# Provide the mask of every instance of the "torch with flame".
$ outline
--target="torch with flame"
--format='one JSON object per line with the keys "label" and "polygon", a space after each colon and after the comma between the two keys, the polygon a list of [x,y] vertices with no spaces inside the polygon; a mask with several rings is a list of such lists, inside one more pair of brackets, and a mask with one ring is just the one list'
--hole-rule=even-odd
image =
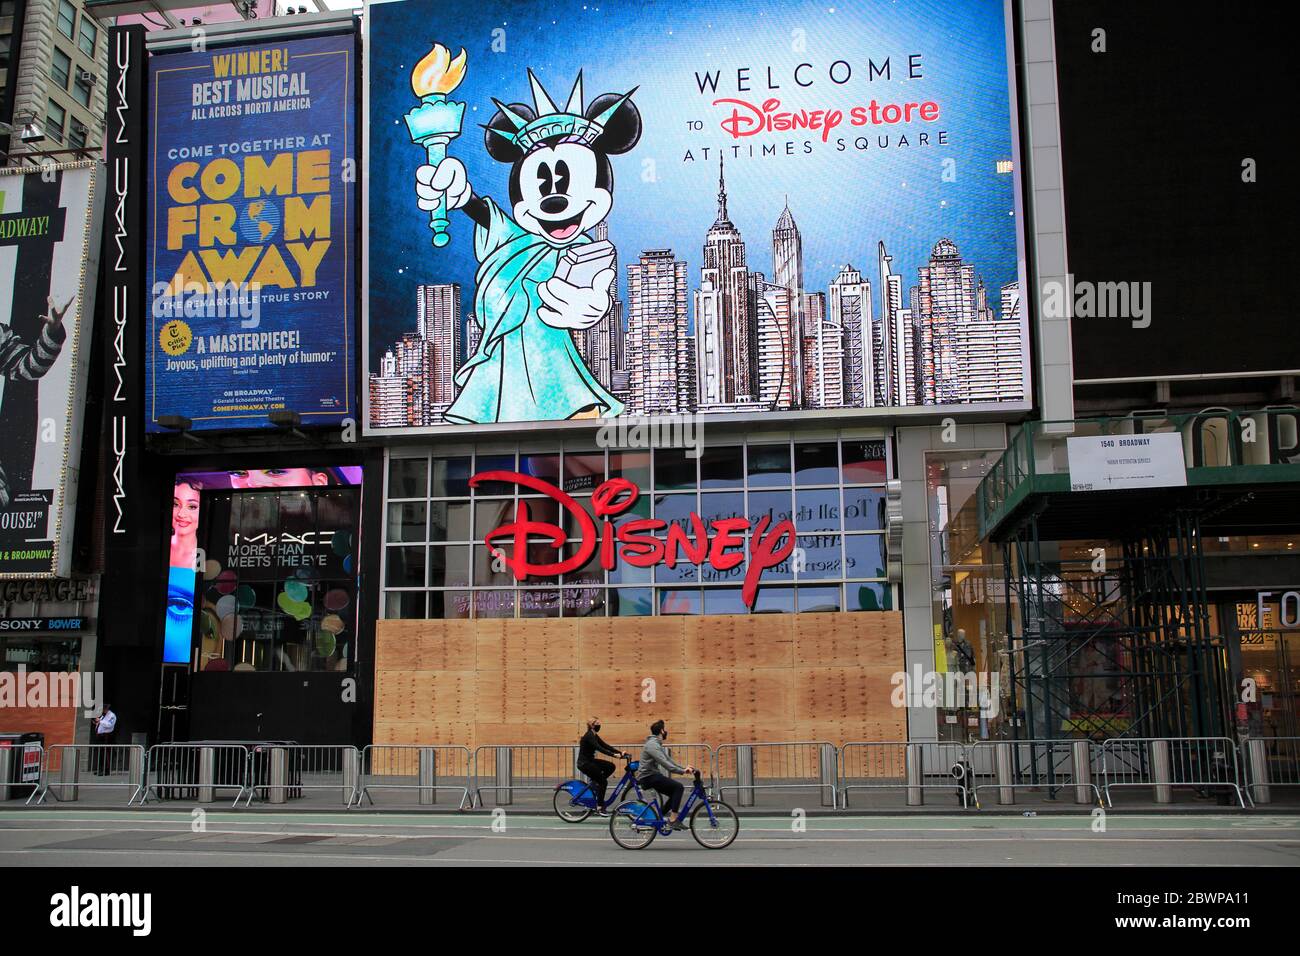
{"label": "torch with flame", "polygon": [[[412,89],[422,102],[404,116],[413,143],[426,147],[428,165],[437,166],[445,157],[450,140],[460,134],[466,103],[447,100],[448,95],[457,88],[464,78],[466,67],[466,53],[464,49],[453,59],[448,48],[436,43],[416,65],[411,74]],[[444,197],[430,215],[433,246],[441,248],[449,242],[449,220]]]}

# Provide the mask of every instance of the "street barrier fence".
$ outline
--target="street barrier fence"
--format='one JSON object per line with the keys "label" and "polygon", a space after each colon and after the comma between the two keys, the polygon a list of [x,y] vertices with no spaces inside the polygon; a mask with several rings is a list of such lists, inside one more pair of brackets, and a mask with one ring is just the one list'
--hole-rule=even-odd
{"label": "street barrier fence", "polygon": [[[849,742],[838,748],[824,741],[670,745],[673,760],[700,769],[712,793],[743,808],[754,807],[763,793],[775,791],[817,791],[822,807],[848,809],[851,793],[893,791],[904,794],[908,808],[932,804],[940,793],[963,806],[1013,806],[1025,790],[1083,805],[1114,806],[1113,793],[1123,788],[1148,790],[1155,805],[1169,805],[1180,788],[1235,801],[1243,808],[1273,803],[1278,789],[1300,787],[1300,737],[1244,738],[1239,745],[1227,737],[1176,738],[1111,738],[1099,743],[1081,739],[976,742],[894,741]],[[152,799],[212,803],[234,790],[233,806],[281,805],[310,791],[334,792],[343,807],[376,805],[375,793],[397,792],[388,803],[416,808],[453,804],[458,809],[514,805],[516,798],[547,796],[564,780],[583,776],[576,768],[578,747],[571,744],[492,744],[471,749],[457,745],[373,744],[360,749],[347,745],[250,744],[213,742],[142,745],[56,745],[0,755],[10,760],[39,758],[39,783],[20,784],[13,767],[5,764],[0,797],[28,794],[27,805],[85,800],[85,791],[116,788],[127,795],[126,805],[144,805]],[[621,746],[636,759],[640,745]]]}
{"label": "street barrier fence", "polygon": [[360,754],[355,747],[347,745],[268,744],[248,748],[246,782],[243,798],[248,806],[255,799],[271,804],[284,804],[287,800],[301,798],[309,790],[335,791],[343,807],[351,807],[355,801],[359,786]]}
{"label": "street barrier fence", "polygon": [[128,791],[128,807],[144,796],[146,754],[143,746],[127,744],[86,744],[82,745],[51,745],[44,750],[41,772],[41,785],[28,799],[27,804],[41,805],[48,797],[57,802],[73,802],[79,799],[82,788],[116,788]]}
{"label": "street barrier fence", "polygon": [[1246,739],[1243,743],[1249,794],[1257,804],[1270,804],[1273,800],[1272,788],[1300,786],[1300,737],[1254,737]]}
{"label": "street barrier fence", "polygon": [[151,796],[159,800],[191,800],[205,804],[215,802],[221,791],[236,790],[233,806],[237,807],[247,792],[249,779],[249,755],[246,747],[239,744],[208,744],[162,743],[150,748],[147,755],[149,782],[140,802],[147,803]]}
{"label": "street barrier fence", "polygon": [[441,792],[458,796],[457,809],[462,809],[472,803],[471,788],[473,781],[471,769],[472,755],[467,747],[451,746],[371,744],[361,751],[360,781],[354,804],[368,803],[374,806],[373,791],[399,791],[399,796],[412,794],[416,806],[436,806]]}
{"label": "street barrier fence", "polygon": [[1151,789],[1156,804],[1172,804],[1174,788],[1190,788],[1207,793],[1213,790],[1222,794],[1230,791],[1244,809],[1248,806],[1248,797],[1242,785],[1243,779],[1236,745],[1227,737],[1182,737],[1178,738],[1114,738],[1105,740],[1101,745],[1103,789],[1107,806],[1113,806],[1112,790],[1123,787]]}
{"label": "street barrier fence", "polygon": [[714,787],[720,798],[725,799],[727,792],[735,791],[737,806],[750,807],[755,806],[757,790],[818,790],[823,807],[837,807],[839,786],[837,749],[829,742],[809,742],[762,742],[720,745],[714,752]]}
{"label": "street barrier fence", "polygon": [[1094,779],[1100,775],[1101,759],[1099,750],[1091,741],[1080,739],[1027,741],[980,741],[971,746],[971,762],[977,769],[991,764],[991,775],[975,770],[977,783],[971,788],[976,807],[981,808],[980,793],[992,791],[997,804],[1002,806],[1015,805],[1017,790],[1038,791],[1054,801],[1061,791],[1076,804],[1102,804],[1101,792]]}
{"label": "street barrier fence", "polygon": [[40,743],[32,741],[11,745],[7,742],[0,749],[0,802],[27,796],[27,804],[40,790],[43,777],[44,749]]}
{"label": "street barrier fence", "polygon": [[955,742],[892,741],[888,742],[850,742],[840,748],[839,781],[843,807],[849,807],[849,794],[854,791],[905,791],[907,807],[925,805],[927,791],[939,791],[955,797],[965,808],[968,804],[968,791],[954,771],[959,769],[963,778],[970,763],[967,745]]}

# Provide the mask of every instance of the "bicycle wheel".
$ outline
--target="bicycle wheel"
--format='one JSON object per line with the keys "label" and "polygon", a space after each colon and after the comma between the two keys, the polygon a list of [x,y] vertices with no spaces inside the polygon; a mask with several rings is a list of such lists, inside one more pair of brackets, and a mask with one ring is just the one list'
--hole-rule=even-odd
{"label": "bicycle wheel", "polygon": [[659,815],[654,805],[632,800],[621,804],[610,816],[609,826],[611,838],[622,848],[632,850],[641,849],[649,845],[658,833]]}
{"label": "bicycle wheel", "polygon": [[555,791],[553,799],[553,805],[556,815],[565,822],[572,823],[580,823],[586,820],[594,811],[590,808],[574,803],[574,795],[564,788]]}
{"label": "bicycle wheel", "polygon": [[[723,849],[730,845],[739,833],[739,822],[737,814],[732,807],[720,801],[710,800],[706,805],[703,801],[692,811],[690,819],[690,830],[696,841],[703,847],[711,849]],[[713,815],[711,819],[708,811],[711,807]]]}

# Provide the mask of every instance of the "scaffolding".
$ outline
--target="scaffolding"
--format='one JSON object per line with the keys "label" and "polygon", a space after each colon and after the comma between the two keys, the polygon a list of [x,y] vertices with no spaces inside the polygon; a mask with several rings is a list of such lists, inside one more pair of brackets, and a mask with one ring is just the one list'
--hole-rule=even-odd
{"label": "scaffolding", "polygon": [[[1205,538],[1294,530],[1300,523],[1300,407],[1242,411],[1214,410],[1192,413],[1027,424],[1014,433],[1006,451],[982,481],[977,494],[980,538],[999,547],[1007,596],[1002,645],[1012,737],[1040,741],[1067,738],[1227,737],[1237,733],[1229,651],[1212,613],[1203,548]],[[1069,473],[1068,437],[1150,434],[1178,432],[1183,438],[1186,484],[1074,490]]]}
{"label": "scaffolding", "polygon": [[1062,557],[1062,542],[1043,540],[1039,516],[1031,513],[1003,541],[1003,569],[1007,589],[1006,628],[1011,711],[1022,718],[1014,722],[1014,737],[1028,739],[1190,736],[1223,736],[1231,726],[1231,704],[1225,647],[1212,624],[1200,547],[1199,516],[1193,509],[1177,508],[1119,540],[1100,543],[1084,558]]}

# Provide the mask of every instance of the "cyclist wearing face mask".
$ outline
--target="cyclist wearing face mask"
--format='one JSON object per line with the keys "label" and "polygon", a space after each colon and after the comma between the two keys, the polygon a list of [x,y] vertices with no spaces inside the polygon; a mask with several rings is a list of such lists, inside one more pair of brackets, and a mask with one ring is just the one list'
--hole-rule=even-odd
{"label": "cyclist wearing face mask", "polygon": [[692,774],[695,768],[678,765],[668,754],[664,744],[668,737],[665,721],[659,720],[650,726],[651,734],[643,746],[637,777],[642,786],[656,791],[668,800],[666,809],[671,815],[668,821],[677,830],[684,829],[679,810],[684,791],[683,785],[671,779],[670,774],[677,773]]}
{"label": "cyclist wearing face mask", "polygon": [[607,816],[609,812],[605,809],[607,780],[615,769],[615,765],[608,761],[597,759],[595,755],[597,751],[606,755],[626,758],[628,755],[607,744],[599,735],[601,724],[598,717],[591,717],[587,723],[587,729],[580,741],[578,758],[576,762],[577,769],[590,779],[592,789],[597,801],[597,814]]}

